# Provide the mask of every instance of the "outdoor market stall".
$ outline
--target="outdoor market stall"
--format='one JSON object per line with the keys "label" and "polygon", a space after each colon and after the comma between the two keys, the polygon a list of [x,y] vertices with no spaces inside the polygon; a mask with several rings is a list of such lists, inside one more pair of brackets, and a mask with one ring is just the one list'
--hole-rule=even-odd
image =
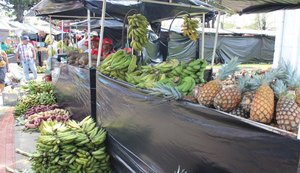
{"label": "outdoor market stall", "polygon": [[[95,76],[90,76],[88,70],[64,64],[56,64],[54,80],[61,96],[60,103],[77,114],[74,118],[81,119],[88,113],[94,114],[90,109],[95,103],[97,111],[97,121],[108,130],[110,136],[110,153],[114,157],[113,164],[117,172],[173,172],[179,165],[190,172],[209,172],[222,173],[227,172],[238,173],[243,172],[247,173],[268,172],[296,172],[298,167],[300,146],[295,133],[293,133],[222,112],[217,110],[195,104],[185,100],[171,101],[165,101],[163,98],[149,95],[148,90],[140,89],[124,80],[112,78],[98,72],[96,78],[96,86],[90,86]],[[90,87],[98,90],[91,96],[97,96],[96,103],[90,102]],[[86,6],[93,11],[100,8]]]}

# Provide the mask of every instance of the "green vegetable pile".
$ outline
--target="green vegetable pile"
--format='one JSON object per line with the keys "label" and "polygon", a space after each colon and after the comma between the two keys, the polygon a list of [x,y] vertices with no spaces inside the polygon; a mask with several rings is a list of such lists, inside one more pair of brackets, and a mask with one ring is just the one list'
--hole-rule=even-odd
{"label": "green vegetable pile", "polygon": [[14,116],[20,116],[25,114],[29,108],[39,105],[50,105],[56,103],[56,99],[54,91],[54,86],[50,83],[42,82],[38,82],[32,81],[34,82],[29,82],[27,86],[24,86],[24,89],[27,90],[28,95],[27,95],[20,100],[16,106],[14,114],[16,115]]}

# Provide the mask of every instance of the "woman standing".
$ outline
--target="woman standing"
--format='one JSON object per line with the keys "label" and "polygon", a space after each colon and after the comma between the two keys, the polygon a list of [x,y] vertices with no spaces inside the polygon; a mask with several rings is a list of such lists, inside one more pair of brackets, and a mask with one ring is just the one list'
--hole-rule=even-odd
{"label": "woman standing", "polygon": [[6,72],[9,72],[8,58],[6,53],[4,51],[0,50],[0,91],[1,93],[4,89],[5,85],[5,80]]}

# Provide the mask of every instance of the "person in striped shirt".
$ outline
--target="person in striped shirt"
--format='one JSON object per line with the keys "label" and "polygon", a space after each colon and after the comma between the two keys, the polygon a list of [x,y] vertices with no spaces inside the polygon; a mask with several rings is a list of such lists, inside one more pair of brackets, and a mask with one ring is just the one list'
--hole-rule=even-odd
{"label": "person in striped shirt", "polygon": [[16,55],[17,62],[21,62],[23,69],[24,74],[25,76],[25,80],[28,81],[30,80],[29,72],[29,68],[32,72],[35,80],[36,78],[37,80],[37,72],[35,63],[36,57],[36,53],[34,47],[30,42],[29,44],[29,37],[25,35],[25,36],[22,37],[22,43],[19,44],[17,48]]}

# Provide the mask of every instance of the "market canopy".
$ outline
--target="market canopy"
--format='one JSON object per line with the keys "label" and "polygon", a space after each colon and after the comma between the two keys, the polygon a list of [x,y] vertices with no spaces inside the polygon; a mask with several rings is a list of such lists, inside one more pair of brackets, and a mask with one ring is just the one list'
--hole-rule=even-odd
{"label": "market canopy", "polygon": [[53,16],[53,18],[66,18],[72,16],[78,16],[78,17],[87,15],[87,12],[82,2],[78,0],[43,0],[38,3],[38,4],[31,8],[29,13],[27,14],[31,16],[33,13],[38,16]]}
{"label": "market canopy", "polygon": [[[104,23],[105,27],[110,28],[121,28],[123,27],[123,23],[117,20],[109,19],[107,20],[105,20]],[[86,28],[88,27],[88,23],[87,20],[82,21],[69,24],[71,25],[69,26],[74,26],[78,28]],[[96,19],[92,19],[90,23],[91,23],[91,27],[92,29],[94,28],[98,28],[102,25],[101,24],[100,20]]]}
{"label": "market canopy", "polygon": [[266,12],[267,12],[284,9],[295,9],[300,8],[300,0],[209,0],[208,3],[215,6],[219,7],[223,7],[228,10],[232,12],[241,13],[239,14]]}
{"label": "market canopy", "polygon": [[[106,12],[110,15],[118,18],[123,19],[128,12],[129,11],[134,9],[138,12],[143,14],[151,22],[160,21],[173,18],[176,14],[182,11],[186,11],[192,15],[198,15],[203,13],[207,13],[213,10],[213,7],[209,5],[198,0],[177,0],[170,3],[169,0],[158,1],[156,0],[142,0],[138,1],[134,0],[106,0]],[[101,0],[85,0],[84,3],[85,7],[89,9],[93,12],[97,14],[101,14],[101,12],[103,1]]]}

